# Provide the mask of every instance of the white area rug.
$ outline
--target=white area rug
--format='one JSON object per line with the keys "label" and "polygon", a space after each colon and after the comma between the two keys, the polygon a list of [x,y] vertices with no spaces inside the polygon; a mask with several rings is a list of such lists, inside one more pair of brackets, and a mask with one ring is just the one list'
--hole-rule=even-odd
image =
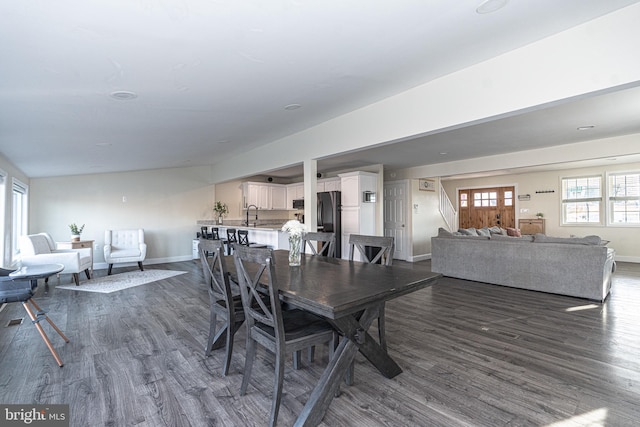
{"label": "white area rug", "polygon": [[116,274],[109,276],[102,277],[80,282],[80,287],[74,284],[66,285],[57,285],[55,289],[63,289],[92,292],[105,293],[110,293],[164,279],[186,273],[185,271],[162,270],[146,270],[144,271],[134,271]]}

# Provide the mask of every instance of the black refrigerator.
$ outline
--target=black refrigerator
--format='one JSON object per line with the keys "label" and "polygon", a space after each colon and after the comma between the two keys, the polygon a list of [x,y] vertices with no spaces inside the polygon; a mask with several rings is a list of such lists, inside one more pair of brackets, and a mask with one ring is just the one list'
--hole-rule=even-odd
{"label": "black refrigerator", "polygon": [[319,232],[328,232],[335,233],[336,239],[336,243],[335,258],[341,258],[341,193],[338,191],[331,191],[329,192],[321,192],[317,193],[317,228]]}

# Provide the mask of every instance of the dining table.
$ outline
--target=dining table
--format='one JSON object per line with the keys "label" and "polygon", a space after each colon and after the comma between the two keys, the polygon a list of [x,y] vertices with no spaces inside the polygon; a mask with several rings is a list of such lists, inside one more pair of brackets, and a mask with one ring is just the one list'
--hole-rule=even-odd
{"label": "dining table", "polygon": [[[289,252],[285,250],[273,250],[272,257],[281,298],[284,303],[326,318],[343,337],[296,421],[294,426],[315,426],[320,423],[354,360],[359,351],[385,378],[393,378],[403,371],[388,353],[367,331],[381,310],[385,309],[386,302],[434,284],[441,278],[441,274],[427,271],[423,268],[412,268],[410,263],[400,266],[389,266],[321,256],[302,255],[300,266],[289,266],[288,260]],[[234,266],[231,255],[226,262],[228,267]]]}

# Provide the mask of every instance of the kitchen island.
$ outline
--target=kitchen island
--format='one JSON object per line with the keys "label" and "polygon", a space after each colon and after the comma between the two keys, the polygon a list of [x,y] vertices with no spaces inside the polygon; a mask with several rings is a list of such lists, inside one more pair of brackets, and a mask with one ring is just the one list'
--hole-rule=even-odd
{"label": "kitchen island", "polygon": [[[270,224],[254,226],[249,226],[223,225],[215,224],[215,221],[198,221],[198,226],[218,227],[220,238],[226,240],[227,232],[227,228],[234,228],[237,230],[248,230],[248,235],[250,243],[257,243],[266,245],[274,250],[277,249],[289,250],[288,239],[289,235],[281,230],[282,224]],[[198,240],[194,238],[194,259],[198,259],[197,246]]]}

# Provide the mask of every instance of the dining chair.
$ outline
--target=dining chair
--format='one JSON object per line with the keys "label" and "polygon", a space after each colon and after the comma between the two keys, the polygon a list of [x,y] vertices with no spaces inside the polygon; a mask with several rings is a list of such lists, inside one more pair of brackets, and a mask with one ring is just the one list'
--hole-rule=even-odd
{"label": "dining chair", "polygon": [[[201,239],[199,243],[199,254],[208,291],[210,306],[210,322],[209,333],[205,350],[205,357],[209,356],[214,348],[220,348],[224,342],[225,348],[225,358],[222,370],[222,375],[227,376],[233,351],[234,335],[245,320],[240,292],[232,293],[230,276],[225,263],[223,243],[219,240]],[[219,316],[224,321],[223,325],[217,330],[217,322]]]}
{"label": "dining chair", "polygon": [[42,320],[46,320],[50,325],[62,338],[67,343],[70,341],[51,319],[47,316],[46,312],[39,307],[33,299],[34,291],[34,286],[30,280],[14,280],[8,275],[14,270],[8,270],[0,267],[0,305],[7,303],[21,302],[31,321],[37,329],[42,339],[59,366],[63,368],[63,362],[58,354],[40,323]]}
{"label": "dining chair", "polygon": [[201,226],[201,231],[200,236],[205,239],[211,238],[208,232],[208,227],[206,226]]}
{"label": "dining chair", "polygon": [[[335,246],[336,238],[335,233],[321,232],[308,232],[303,235],[302,253],[304,253],[307,247],[309,247],[313,256],[317,255],[331,257],[335,257]],[[318,249],[319,244],[320,248]]]}
{"label": "dining chair", "polygon": [[[249,383],[258,343],[275,354],[275,377],[269,425],[275,426],[281,401],[284,375],[284,366],[286,354],[295,352],[311,346],[328,343],[331,358],[338,340],[337,333],[329,323],[319,317],[300,309],[283,310],[279,297],[279,290],[271,248],[252,248],[238,245],[233,252],[247,325],[247,337],[245,367],[240,391],[240,395],[245,395]],[[265,291],[265,285],[270,299],[265,303],[260,296]]]}
{"label": "dining chair", "polygon": [[[386,236],[375,236],[351,234],[349,238],[349,260],[353,261],[356,248],[363,261],[369,263],[383,264],[388,266],[392,265],[394,249],[394,238]],[[378,322],[378,331],[380,346],[387,352],[385,320],[385,305],[383,303],[379,310],[377,318]],[[352,364],[347,374],[346,383],[352,386],[354,375],[354,365]]]}

